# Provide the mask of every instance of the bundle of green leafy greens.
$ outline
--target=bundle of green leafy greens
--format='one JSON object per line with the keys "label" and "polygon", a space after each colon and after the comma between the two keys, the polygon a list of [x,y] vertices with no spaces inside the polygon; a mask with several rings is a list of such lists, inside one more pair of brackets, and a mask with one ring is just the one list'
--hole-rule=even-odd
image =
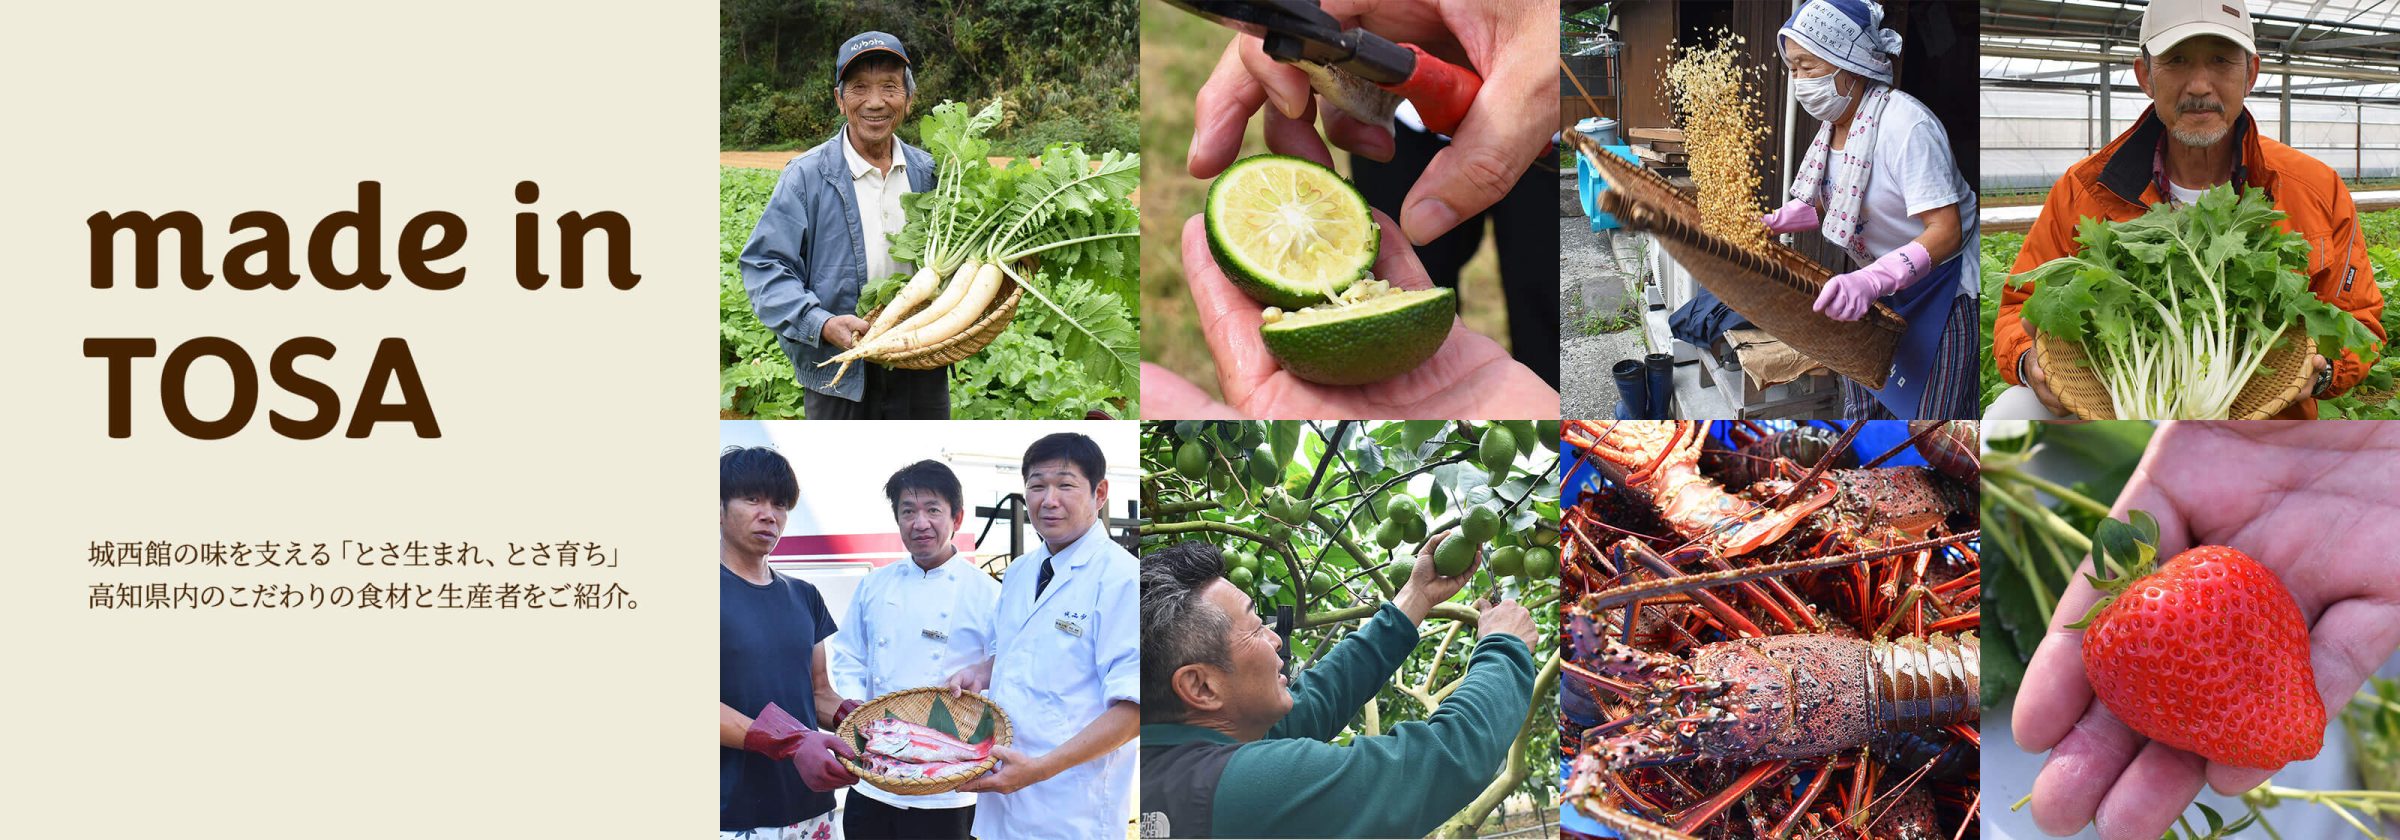
{"label": "bundle of green leafy greens", "polygon": [[[989,264],[1018,284],[1038,306],[1021,305],[1010,331],[1030,329],[1043,335],[1089,379],[1127,396],[1139,395],[1138,334],[1133,315],[1138,286],[1139,213],[1130,196],[1139,184],[1139,154],[1111,151],[1094,158],[1076,143],[1051,145],[1037,157],[1019,157],[1000,167],[990,162],[991,143],[984,136],[1004,119],[1004,105],[997,98],[979,111],[945,100],[918,123],[920,140],[937,161],[937,188],[903,196],[906,226],[890,236],[892,256],[944,277],[967,264]],[[898,273],[872,282],[861,293],[856,312],[863,316],[897,297],[911,278]]]}
{"label": "bundle of green leafy greens", "polygon": [[2152,419],[2225,418],[2239,393],[2288,330],[2297,325],[2329,360],[2348,349],[2371,361],[2378,340],[2358,319],[2311,294],[2305,275],[2311,248],[2303,237],[2275,225],[2283,216],[2258,189],[2237,196],[2230,185],[2220,185],[2184,207],[2157,205],[2141,217],[2119,223],[2083,218],[2078,230],[2079,254],[2051,260],[2013,279],[2017,285],[2037,284],[2020,314],[2035,330],[2080,342],[2093,372],[2111,395],[2118,417]]}

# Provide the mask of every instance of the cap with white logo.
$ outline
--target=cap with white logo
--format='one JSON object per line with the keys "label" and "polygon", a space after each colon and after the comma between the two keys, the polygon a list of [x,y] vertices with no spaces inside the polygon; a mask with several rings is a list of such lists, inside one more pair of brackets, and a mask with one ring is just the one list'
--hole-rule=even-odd
{"label": "cap with white logo", "polygon": [[2256,55],[2252,19],[2240,0],[2151,0],[2143,16],[2140,35],[2142,44],[2151,56],[2161,55],[2188,38],[2205,35],[2221,37],[2234,42],[2250,54]]}
{"label": "cap with white logo", "polygon": [[878,31],[869,31],[854,36],[844,43],[838,54],[835,76],[836,83],[841,81],[848,65],[860,55],[878,51],[892,54],[905,65],[913,64],[897,36]]}

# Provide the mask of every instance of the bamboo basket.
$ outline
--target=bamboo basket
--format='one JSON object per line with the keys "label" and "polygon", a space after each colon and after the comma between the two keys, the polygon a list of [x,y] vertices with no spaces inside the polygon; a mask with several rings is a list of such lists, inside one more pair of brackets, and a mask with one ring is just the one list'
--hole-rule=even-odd
{"label": "bamboo basket", "polygon": [[[1003,276],[1004,291],[976,322],[953,338],[910,353],[878,359],[863,360],[895,368],[921,370],[945,367],[976,354],[1000,335],[1012,320],[1024,290],[1013,279]],[[872,323],[882,312],[881,306],[865,316]]]}
{"label": "bamboo basket", "polygon": [[[891,717],[926,725],[936,706],[940,704],[962,731],[971,733],[981,726],[986,715],[993,716],[993,740],[996,747],[1013,744],[1013,732],[1006,713],[981,694],[971,692],[954,698],[948,689],[939,687],[921,687],[892,692],[873,699],[856,708],[835,730],[835,735],[863,752],[864,736],[858,731],[861,723]],[[891,792],[904,795],[923,795],[947,792],[992,770],[997,758],[988,756],[970,767],[931,779],[898,779],[873,772],[863,761],[839,758],[845,767],[864,781]]]}
{"label": "bamboo basket", "polygon": [[[2314,349],[2305,332],[2294,328],[2287,331],[2234,400],[2227,419],[2244,420],[2266,419],[2275,416],[2308,394],[2314,384],[2309,362]],[[2080,343],[2041,332],[2034,351],[2052,392],[2064,407],[2080,418],[2099,420],[2116,419],[2169,419],[2165,418],[2118,418],[2112,398],[2090,368]]]}
{"label": "bamboo basket", "polygon": [[1703,232],[1696,223],[1703,215],[1693,200],[1660,176],[1619,157],[1579,133],[1569,132],[1566,137],[1609,184],[1600,205],[1630,229],[1649,231],[1704,286],[1756,326],[1831,369],[1871,389],[1883,388],[1907,321],[1880,300],[1858,321],[1838,321],[1813,312],[1814,302],[1832,273],[1801,254],[1770,239],[1763,254]]}

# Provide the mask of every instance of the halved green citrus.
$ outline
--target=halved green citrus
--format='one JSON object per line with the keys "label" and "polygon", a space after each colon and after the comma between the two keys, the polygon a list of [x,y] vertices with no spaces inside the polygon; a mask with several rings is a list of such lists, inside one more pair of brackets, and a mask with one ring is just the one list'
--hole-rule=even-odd
{"label": "halved green citrus", "polygon": [[1389,379],[1414,369],[1436,353],[1448,336],[1456,311],[1455,293],[1447,288],[1409,291],[1393,290],[1352,303],[1330,305],[1273,315],[1276,319],[1262,326],[1261,333],[1265,346],[1284,368],[1302,379],[1326,385],[1359,385]]}
{"label": "halved green citrus", "polygon": [[1328,300],[1368,273],[1377,255],[1380,232],[1362,195],[1335,171],[1305,159],[1281,155],[1259,155],[1236,161],[1213,182],[1203,211],[1210,251],[1221,269],[1245,293],[1262,304],[1295,309]]}

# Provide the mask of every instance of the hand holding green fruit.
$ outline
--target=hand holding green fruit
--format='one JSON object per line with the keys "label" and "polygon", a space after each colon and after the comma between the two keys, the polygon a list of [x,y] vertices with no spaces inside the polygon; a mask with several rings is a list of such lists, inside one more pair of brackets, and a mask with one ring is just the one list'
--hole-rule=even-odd
{"label": "hand holding green fruit", "polygon": [[[1455,539],[1455,530],[1434,534],[1420,549],[1412,567],[1411,576],[1394,600],[1406,612],[1418,621],[1422,621],[1434,605],[1447,601],[1464,589],[1473,576],[1475,551],[1472,543]],[[1446,574],[1439,568],[1440,546],[1454,542],[1465,548],[1466,564],[1455,573]]]}
{"label": "hand holding green fruit", "polygon": [[[1263,306],[1237,290],[1209,253],[1204,218],[1195,214],[1184,227],[1182,240],[1184,273],[1206,342],[1215,361],[1218,390],[1227,406],[1249,416],[1296,417],[1384,417],[1439,418],[1530,417],[1557,413],[1558,393],[1492,339],[1453,323],[1432,357],[1405,374],[1368,385],[1326,386],[1293,375],[1269,353],[1262,332],[1265,322]],[[1376,212],[1381,238],[1373,273],[1376,278],[1402,290],[1429,290],[1435,287],[1412,249],[1397,238],[1397,225]],[[1192,395],[1192,385],[1159,365],[1144,365],[1145,390],[1172,395]],[[1155,409],[1165,416],[1210,416],[1221,410],[1189,399],[1144,405],[1145,414]]]}
{"label": "hand holding green fruit", "polygon": [[1452,534],[1454,538],[1443,540],[1433,553],[1436,569],[1443,577],[1459,577],[1469,574],[1472,570],[1480,550],[1480,545],[1470,539],[1460,539],[1455,532],[1446,532]]}

